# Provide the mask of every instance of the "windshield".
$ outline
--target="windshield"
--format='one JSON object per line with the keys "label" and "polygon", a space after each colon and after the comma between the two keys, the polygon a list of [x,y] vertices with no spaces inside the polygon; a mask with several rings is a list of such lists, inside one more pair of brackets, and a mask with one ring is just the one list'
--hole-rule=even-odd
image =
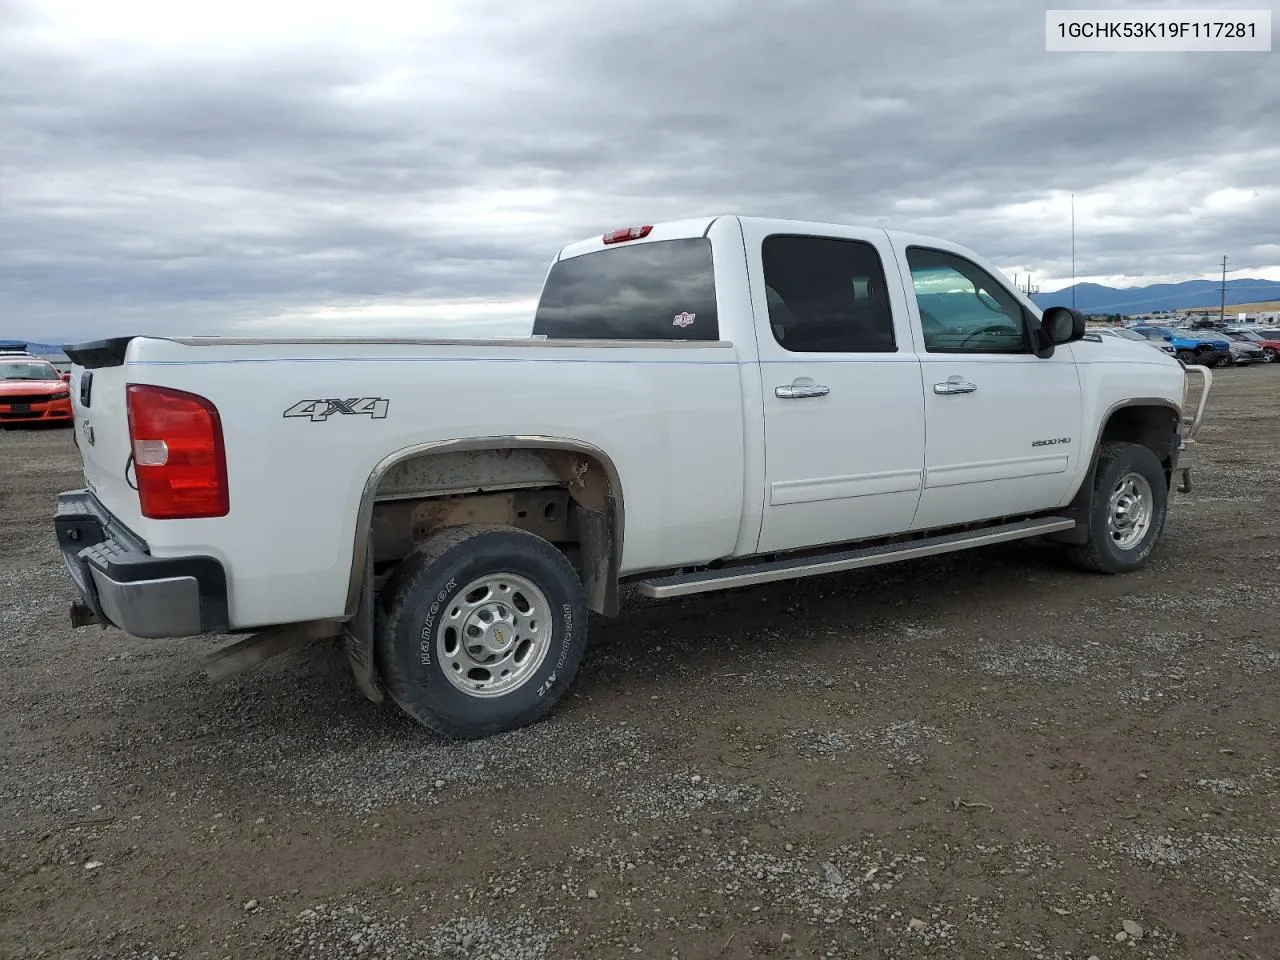
{"label": "windshield", "polygon": [[1137,341],[1141,341],[1149,339],[1134,331],[1124,328],[1114,328],[1111,332],[1118,337],[1124,338]]}
{"label": "windshield", "polygon": [[1148,329],[1144,330],[1138,331],[1142,336],[1149,340],[1164,340],[1165,338],[1162,332],[1157,329]]}
{"label": "windshield", "polygon": [[59,379],[57,372],[52,365],[37,361],[32,362],[0,362],[0,381],[13,380],[27,380],[50,381]]}

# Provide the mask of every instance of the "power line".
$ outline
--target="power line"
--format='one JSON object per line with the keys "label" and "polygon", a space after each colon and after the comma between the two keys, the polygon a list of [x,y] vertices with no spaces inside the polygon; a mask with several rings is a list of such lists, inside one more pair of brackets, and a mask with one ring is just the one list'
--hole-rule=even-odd
{"label": "power line", "polygon": [[1072,308],[1076,308],[1076,238],[1074,204],[1074,192],[1071,195],[1071,245],[1072,275]]}
{"label": "power line", "polygon": [[1226,275],[1226,266],[1228,258],[1224,255],[1222,262],[1222,279],[1220,291],[1221,292],[1220,313],[1220,325],[1225,323]]}

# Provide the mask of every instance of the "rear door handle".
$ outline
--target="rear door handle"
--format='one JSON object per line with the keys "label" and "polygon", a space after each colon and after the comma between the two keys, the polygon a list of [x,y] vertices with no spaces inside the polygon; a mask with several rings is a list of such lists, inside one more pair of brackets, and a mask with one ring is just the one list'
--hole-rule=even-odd
{"label": "rear door handle", "polygon": [[959,376],[952,376],[943,382],[934,384],[933,389],[936,394],[943,395],[973,393],[978,389],[976,384],[965,380]]}
{"label": "rear door handle", "polygon": [[774,393],[778,398],[787,399],[794,399],[825,396],[829,394],[829,387],[819,384],[800,382],[796,382],[788,385],[777,386]]}

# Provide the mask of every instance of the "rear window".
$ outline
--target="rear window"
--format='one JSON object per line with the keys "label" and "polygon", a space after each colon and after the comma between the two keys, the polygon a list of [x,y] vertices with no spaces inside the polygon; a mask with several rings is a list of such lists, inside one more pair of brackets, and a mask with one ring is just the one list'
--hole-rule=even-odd
{"label": "rear window", "polygon": [[701,237],[620,246],[556,262],[549,272],[535,316],[533,334],[551,339],[617,339],[713,341],[719,339],[711,241]]}

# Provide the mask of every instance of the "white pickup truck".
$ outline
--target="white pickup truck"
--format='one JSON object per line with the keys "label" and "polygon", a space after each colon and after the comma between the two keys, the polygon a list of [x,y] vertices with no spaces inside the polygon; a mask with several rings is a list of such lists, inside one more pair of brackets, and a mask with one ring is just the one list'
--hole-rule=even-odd
{"label": "white pickup truck", "polygon": [[450,737],[475,739],[543,717],[566,692],[585,652],[588,610],[616,615],[623,586],[657,599],[829,573],[1036,536],[1058,541],[1086,568],[1116,574],[1144,564],[1161,534],[1175,474],[1188,491],[1191,452],[1211,386],[1209,372],[1121,339],[1084,340],[1084,317],[1064,307],[1041,310],[971,250],[937,238],[833,224],[716,216],[618,230],[564,247],[551,263],[528,338],[491,339],[131,337],[67,346],[85,488],[60,494],[54,526],[79,598],[70,605],[73,625],[110,624],[141,638],[244,633],[226,656],[246,665],[303,636],[342,636],[359,686],[374,701],[387,695],[424,726]]}

